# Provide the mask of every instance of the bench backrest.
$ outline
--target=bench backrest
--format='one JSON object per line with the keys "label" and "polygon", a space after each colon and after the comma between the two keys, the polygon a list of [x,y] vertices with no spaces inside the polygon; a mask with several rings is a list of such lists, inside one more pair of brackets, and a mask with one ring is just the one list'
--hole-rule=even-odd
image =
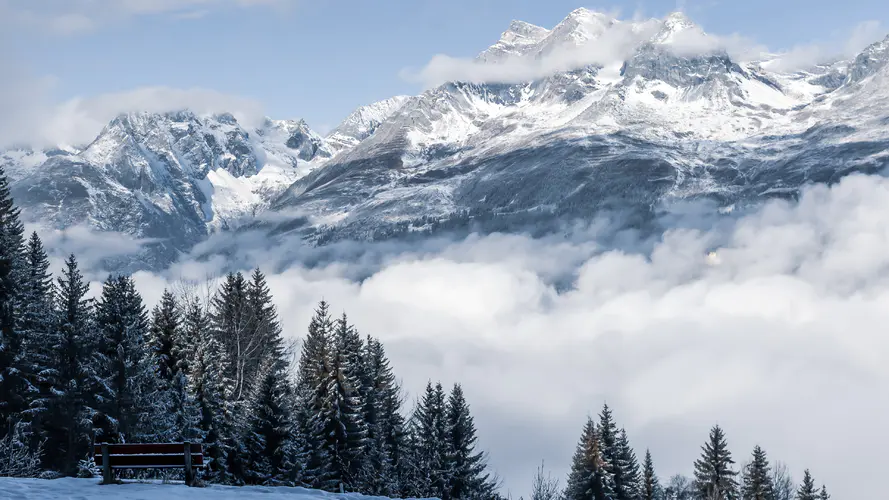
{"label": "bench backrest", "polygon": [[[107,444],[110,467],[116,469],[163,468],[182,468],[186,467],[185,458],[185,443],[163,443],[161,444]],[[201,443],[191,443],[190,447],[191,455],[191,466],[200,467],[204,465]],[[104,457],[102,451],[102,445],[98,444],[94,448],[95,463],[99,466],[104,466]]]}

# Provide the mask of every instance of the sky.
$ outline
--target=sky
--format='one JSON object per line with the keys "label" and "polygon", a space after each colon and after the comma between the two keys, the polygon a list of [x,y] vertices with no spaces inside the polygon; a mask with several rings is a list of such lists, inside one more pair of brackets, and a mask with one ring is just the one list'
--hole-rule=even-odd
{"label": "sky", "polygon": [[350,0],[0,0],[0,61],[12,73],[27,72],[47,94],[42,99],[54,103],[160,87],[184,90],[208,89],[224,95],[253,100],[272,118],[303,118],[315,129],[326,132],[359,106],[399,94],[417,94],[424,87],[404,74],[422,68],[437,54],[470,58],[496,41],[513,18],[551,28],[575,8],[582,7],[617,13],[620,18],[662,16],[681,9],[710,33],[723,35],[740,34],[776,52],[815,42],[827,46],[842,44],[861,23],[871,21],[879,33],[889,32],[889,4],[878,0],[749,0],[741,3],[718,0],[647,0],[595,2],[554,0],[543,2],[520,0],[388,0],[382,3]]}

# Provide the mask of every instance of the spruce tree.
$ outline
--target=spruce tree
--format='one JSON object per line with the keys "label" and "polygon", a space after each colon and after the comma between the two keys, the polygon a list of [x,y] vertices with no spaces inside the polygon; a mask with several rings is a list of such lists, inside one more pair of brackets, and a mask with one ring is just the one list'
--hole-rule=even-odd
{"label": "spruce tree", "polygon": [[826,490],[826,486],[822,485],[818,499],[821,500],[830,500],[830,496]]}
{"label": "spruce tree", "polygon": [[231,394],[234,401],[241,401],[247,396],[246,387],[246,372],[247,362],[260,347],[250,332],[251,322],[250,313],[247,307],[247,283],[241,273],[230,273],[211,301],[211,322],[215,337],[225,349],[228,365],[224,367],[226,378],[234,384]]}
{"label": "spruce tree", "polygon": [[754,448],[751,462],[746,466],[742,477],[741,496],[742,500],[773,500],[774,496],[772,485],[770,466],[765,451],[758,445]]}
{"label": "spruce tree", "polygon": [[291,389],[282,368],[274,363],[267,364],[254,391],[250,406],[251,420],[246,446],[248,451],[247,478],[252,484],[286,484],[293,468],[293,450],[290,433],[292,425],[289,401]]}
{"label": "spruce tree", "polygon": [[621,471],[621,484],[617,488],[616,495],[618,499],[633,500],[637,500],[641,497],[643,488],[642,481],[642,477],[637,458],[634,451],[630,445],[626,431],[622,428],[619,432],[616,445],[617,447],[617,453],[616,460],[618,465],[617,469]]}
{"label": "spruce tree", "polygon": [[4,171],[0,167],[0,438],[11,432],[16,423],[22,419],[22,412],[26,410],[30,392],[34,390],[30,383],[24,339],[18,324],[18,308],[21,288],[23,284],[22,268],[24,253],[23,226],[19,218],[19,211],[13,202]]}
{"label": "spruce tree", "polygon": [[207,460],[206,474],[208,478],[218,482],[228,482],[225,444],[231,437],[230,423],[232,419],[226,391],[233,386],[225,377],[225,369],[227,363],[225,350],[209,329],[209,319],[202,304],[196,299],[192,298],[186,302],[183,324],[184,335],[194,344],[190,348],[194,354],[189,364],[190,380],[190,391],[193,395],[200,414],[198,427],[204,436]]}
{"label": "spruce tree", "polygon": [[307,486],[317,486],[323,480],[324,470],[330,459],[327,453],[315,431],[315,419],[323,407],[327,386],[324,382],[329,378],[328,374],[331,369],[333,324],[329,314],[329,306],[325,301],[321,301],[316,309],[308,327],[307,335],[302,345],[297,375],[296,397],[294,399],[294,410],[296,433],[300,441],[297,446],[296,475],[298,482]]}
{"label": "spruce tree", "polygon": [[574,456],[564,495],[566,500],[613,500],[615,496],[613,478],[608,470],[602,454],[599,433],[594,422],[590,417],[585,425]]}
{"label": "spruce tree", "polygon": [[645,458],[643,464],[641,500],[661,500],[663,497],[663,492],[654,468],[652,457],[650,451],[646,450]]}
{"label": "spruce tree", "polygon": [[477,439],[476,431],[469,407],[465,400],[461,386],[457,383],[452,390],[447,403],[446,416],[448,479],[448,487],[447,494],[442,498],[455,499],[474,499],[491,498],[495,496],[496,485],[486,472],[486,461],[484,453],[474,451]]}
{"label": "spruce tree", "polygon": [[393,496],[407,493],[403,491],[403,484],[406,480],[405,459],[407,444],[404,418],[401,414],[402,401],[398,384],[393,373],[382,343],[372,337],[368,337],[365,344],[364,367],[364,419],[368,431],[364,478],[367,495]]}
{"label": "spruce tree", "polygon": [[162,295],[160,302],[152,311],[150,334],[148,341],[157,365],[157,373],[159,389],[164,390],[171,386],[174,378],[181,364],[178,358],[180,348],[178,346],[180,334],[180,316],[174,295],[165,289]]}
{"label": "spruce tree", "polygon": [[614,487],[615,500],[631,500],[630,493],[632,486],[625,484],[627,481],[623,467],[624,465],[621,456],[621,451],[619,441],[619,433],[611,411],[608,405],[604,404],[603,408],[599,416],[599,422],[598,431],[602,457],[605,462],[607,470],[613,479]]}
{"label": "spruce tree", "polygon": [[737,472],[732,469],[734,462],[728,449],[724,433],[718,425],[711,429],[708,442],[702,448],[702,456],[694,463],[694,486],[699,498],[710,500],[735,500],[738,496]]}
{"label": "spruce tree", "polygon": [[448,447],[445,394],[440,382],[433,386],[429,381],[424,394],[414,409],[411,421],[411,438],[412,456],[409,483],[410,495],[420,498],[431,497],[441,498],[448,492]]}
{"label": "spruce tree", "polygon": [[52,363],[55,368],[49,376],[54,393],[49,401],[46,422],[46,449],[55,451],[45,455],[44,468],[57,470],[66,475],[76,474],[78,461],[88,456],[91,437],[91,420],[95,412],[95,393],[99,380],[94,359],[97,342],[94,321],[93,301],[86,298],[88,286],[78,268],[76,258],[72,255],[65,261],[65,267],[58,279],[56,334],[52,335],[54,359]]}
{"label": "spruce tree", "polygon": [[814,480],[809,470],[807,468],[804,472],[803,480],[797,492],[797,500],[818,500],[819,492],[815,485]]}
{"label": "spruce tree", "polygon": [[358,390],[360,385],[359,368],[352,365],[351,359],[352,353],[346,341],[352,328],[344,319],[337,322],[334,338],[334,347],[327,372],[317,391],[320,407],[312,418],[311,427],[315,442],[320,443],[322,459],[319,477],[315,478],[320,488],[330,491],[344,490],[357,491],[361,486],[361,473],[364,468],[363,459],[366,434]]}
{"label": "spruce tree", "polygon": [[31,449],[46,437],[43,426],[54,392],[54,385],[57,381],[57,369],[53,348],[56,344],[54,289],[47,256],[40,239],[35,232],[31,234],[25,254],[24,277],[21,289],[21,304],[18,327],[24,339],[24,347],[27,358],[27,371],[30,376],[30,384],[33,389],[29,392],[27,415],[32,433]]}
{"label": "spruce tree", "polygon": [[141,297],[136,290],[133,280],[127,276],[110,277],[104,284],[101,298],[96,307],[96,324],[99,336],[98,352],[104,392],[100,408],[101,412],[95,420],[97,427],[97,442],[125,442],[155,438],[156,430],[152,425],[159,412],[165,409],[152,404],[156,399],[153,359],[146,344],[149,322]]}

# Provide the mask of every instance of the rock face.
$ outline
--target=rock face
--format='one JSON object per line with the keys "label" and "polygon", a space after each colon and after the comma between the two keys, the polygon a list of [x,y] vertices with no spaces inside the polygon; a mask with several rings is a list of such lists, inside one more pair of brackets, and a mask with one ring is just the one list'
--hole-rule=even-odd
{"label": "rock face", "polygon": [[[515,21],[495,45],[481,53],[477,60],[499,64],[506,60],[539,59],[557,47],[593,43],[617,27],[642,37],[627,57],[610,65],[598,62],[529,82],[502,84],[448,83],[410,99],[368,138],[295,183],[274,202],[271,209],[308,214],[276,226],[279,232],[296,231],[319,242],[343,238],[381,238],[441,229],[504,230],[550,230],[573,218],[589,219],[606,210],[636,227],[654,223],[659,211],[679,200],[708,198],[725,212],[772,197],[793,197],[804,184],[834,181],[852,172],[875,173],[887,165],[889,98],[886,40],[873,45],[851,62],[789,74],[768,71],[766,62],[738,62],[681,13],[629,26],[580,9],[550,31]],[[709,45],[712,49],[693,51],[688,47]]]}
{"label": "rock face", "polygon": [[8,151],[3,154],[12,183],[13,194],[29,220],[54,229],[83,225],[99,230],[120,232],[151,242],[137,261],[151,268],[162,267],[214,231],[236,225],[238,220],[264,207],[289,184],[331,155],[323,139],[301,122],[267,120],[259,129],[248,131],[230,114],[200,117],[187,111],[160,114],[134,113],[119,116],[110,122],[93,142],[80,150],[56,151]]}
{"label": "rock face", "polygon": [[231,115],[197,116],[187,112],[124,115],[111,122],[93,143],[79,150],[7,151],[0,160],[12,177],[15,196],[33,218],[55,228],[79,224],[156,240],[137,265],[161,266],[214,231],[247,227],[277,234],[295,233],[317,244],[344,238],[375,239],[443,230],[552,231],[562,222],[590,218],[606,212],[632,227],[654,227],[659,213],[680,200],[706,199],[725,212],[773,197],[793,197],[806,183],[833,182],[852,172],[879,173],[889,162],[889,38],[870,46],[854,59],[791,73],[770,70],[772,60],[750,61],[734,57],[683,14],[630,24],[581,8],[550,30],[514,20],[495,44],[478,55],[475,64],[539,64],[612,44],[621,56],[611,61],[599,57],[531,81],[499,83],[450,82],[413,97],[399,96],[358,109],[325,138],[313,133],[303,121],[267,121],[257,129],[244,128]]}

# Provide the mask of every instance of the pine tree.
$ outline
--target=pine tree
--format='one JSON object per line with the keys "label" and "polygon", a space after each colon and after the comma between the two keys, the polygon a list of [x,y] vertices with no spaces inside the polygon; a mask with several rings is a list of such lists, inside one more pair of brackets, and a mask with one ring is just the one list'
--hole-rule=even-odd
{"label": "pine tree", "polygon": [[94,420],[98,428],[97,442],[125,442],[154,437],[156,431],[151,424],[160,409],[151,403],[156,400],[154,373],[154,363],[146,344],[149,322],[141,297],[136,290],[133,280],[127,276],[110,277],[104,284],[101,298],[96,307],[96,324],[99,335],[98,353],[100,357],[100,374],[102,378],[104,392],[100,406],[101,414]]}
{"label": "pine tree", "polygon": [[18,328],[24,339],[24,348],[27,355],[27,371],[30,375],[30,383],[33,389],[29,394],[27,414],[32,434],[31,449],[46,437],[43,427],[54,391],[53,385],[57,377],[53,347],[56,343],[54,289],[47,256],[40,239],[35,232],[31,234],[25,256],[24,277],[21,289],[21,303]]}
{"label": "pine tree", "polygon": [[209,329],[209,319],[200,301],[191,298],[186,304],[183,320],[184,335],[192,345],[189,349],[194,353],[189,365],[190,379],[190,389],[200,413],[199,428],[204,437],[208,462],[206,473],[208,477],[218,482],[229,482],[225,457],[225,444],[232,434],[229,425],[231,420],[229,404],[227,400],[226,389],[233,385],[225,379],[225,368],[227,362],[224,349]]}
{"label": "pine tree", "polygon": [[325,301],[321,300],[309,325],[307,335],[302,345],[297,376],[296,396],[294,400],[294,410],[296,433],[300,442],[297,444],[296,477],[299,482],[307,486],[316,486],[323,480],[324,470],[330,459],[320,439],[316,435],[314,426],[316,417],[323,407],[327,386],[324,382],[328,379],[331,368],[333,324],[329,314],[329,307]]}
{"label": "pine tree", "polygon": [[153,353],[157,367],[157,372],[159,389],[165,390],[172,385],[174,377],[180,368],[181,363],[178,357],[180,349],[178,345],[180,334],[180,317],[175,298],[173,294],[165,289],[163,293],[159,304],[153,309],[152,314],[150,333],[148,343]]}
{"label": "pine tree", "polygon": [[404,458],[407,449],[405,421],[401,413],[402,401],[399,388],[382,344],[372,337],[368,337],[365,344],[363,393],[364,397],[364,419],[368,430],[364,480],[367,495],[392,496],[405,493],[402,486],[406,478]]}
{"label": "pine tree", "polygon": [[614,483],[614,488],[615,500],[631,500],[630,493],[632,487],[625,484],[627,481],[623,467],[623,462],[621,459],[621,451],[619,443],[619,433],[611,411],[607,404],[605,404],[599,416],[599,422],[598,431],[602,457],[605,462],[607,470],[613,479]]}
{"label": "pine tree", "polygon": [[259,380],[258,376],[267,362],[282,362],[284,354],[284,348],[282,333],[272,295],[263,273],[258,268],[253,271],[246,290],[246,302],[249,320],[248,331],[254,336],[259,347],[246,362],[247,366],[245,377],[248,381]]}
{"label": "pine tree", "polygon": [[830,500],[830,496],[826,490],[826,486],[822,485],[818,499],[821,500]]}
{"label": "pine tree", "polygon": [[247,477],[249,482],[256,484],[286,484],[293,468],[293,450],[290,433],[292,426],[289,399],[291,389],[282,369],[274,363],[269,363],[260,378],[259,384],[255,388],[250,407],[251,423],[246,445],[248,452]]}
{"label": "pine tree", "polygon": [[348,345],[347,339],[352,328],[344,319],[337,322],[334,338],[333,354],[329,362],[329,368],[317,391],[320,408],[312,418],[311,429],[324,457],[320,469],[321,473],[317,480],[320,488],[330,491],[342,490],[355,491],[361,487],[361,472],[364,468],[363,457],[366,433],[363,420],[362,407],[358,393],[360,382],[358,367],[353,366],[351,360],[353,353]]}
{"label": "pine tree", "polygon": [[613,478],[608,470],[602,454],[599,433],[593,420],[589,418],[585,425],[573,459],[572,464],[565,491],[565,500],[613,500],[615,496]]}
{"label": "pine tree", "polygon": [[411,468],[407,487],[410,495],[420,498],[429,497],[442,498],[448,490],[448,480],[447,433],[445,393],[440,383],[433,386],[429,381],[423,396],[415,407],[411,420],[411,434],[410,439],[412,450]]}
{"label": "pine tree", "polygon": [[241,401],[247,396],[246,387],[246,371],[247,361],[260,347],[249,331],[251,320],[247,305],[247,284],[241,273],[230,274],[212,299],[210,318],[215,337],[225,349],[228,365],[224,367],[226,378],[234,384],[231,394],[234,401]]}
{"label": "pine tree", "polygon": [[818,500],[819,493],[817,489],[813,478],[809,470],[807,468],[804,472],[804,478],[797,492],[797,500]]}
{"label": "pine tree", "polygon": [[468,405],[465,400],[461,386],[457,383],[452,390],[447,403],[446,415],[447,431],[448,493],[442,498],[457,499],[476,499],[493,498],[497,485],[490,479],[490,475],[486,473],[486,461],[485,456],[482,452],[475,453],[475,446],[477,439],[475,426]]}
{"label": "pine tree", "polygon": [[663,497],[663,492],[657,476],[655,472],[653,462],[650,451],[646,450],[642,474],[642,483],[641,500],[661,500]]}
{"label": "pine tree", "polygon": [[70,476],[76,473],[78,460],[87,457],[91,436],[91,429],[95,400],[94,395],[99,379],[93,359],[97,343],[94,321],[93,301],[86,298],[88,286],[78,268],[76,260],[73,255],[67,259],[61,275],[58,279],[57,310],[57,324],[51,351],[55,354],[52,364],[56,367],[49,377],[49,382],[53,388],[53,395],[49,402],[46,423],[46,449],[55,451],[44,456],[44,467]]}
{"label": "pine tree", "polygon": [[616,444],[617,448],[617,454],[616,458],[618,466],[616,469],[621,471],[621,484],[617,488],[616,495],[618,499],[633,500],[638,500],[642,495],[642,478],[637,458],[634,451],[630,445],[626,431],[622,428],[619,433]]}
{"label": "pine tree", "polygon": [[23,226],[19,218],[19,209],[14,205],[4,171],[0,167],[0,438],[11,432],[16,423],[22,419],[22,412],[27,409],[28,393],[34,390],[30,383],[24,339],[19,329],[17,318],[22,282],[22,269],[24,253]]}
{"label": "pine tree", "polygon": [[738,495],[737,472],[731,469],[734,462],[728,449],[724,434],[718,425],[711,428],[709,440],[702,448],[702,457],[695,462],[695,474],[694,486],[699,498],[709,500],[735,500]]}
{"label": "pine tree", "polygon": [[758,444],[753,451],[752,461],[745,468],[742,479],[741,496],[742,500],[773,500],[774,494],[772,487],[771,473],[769,463],[765,452]]}

